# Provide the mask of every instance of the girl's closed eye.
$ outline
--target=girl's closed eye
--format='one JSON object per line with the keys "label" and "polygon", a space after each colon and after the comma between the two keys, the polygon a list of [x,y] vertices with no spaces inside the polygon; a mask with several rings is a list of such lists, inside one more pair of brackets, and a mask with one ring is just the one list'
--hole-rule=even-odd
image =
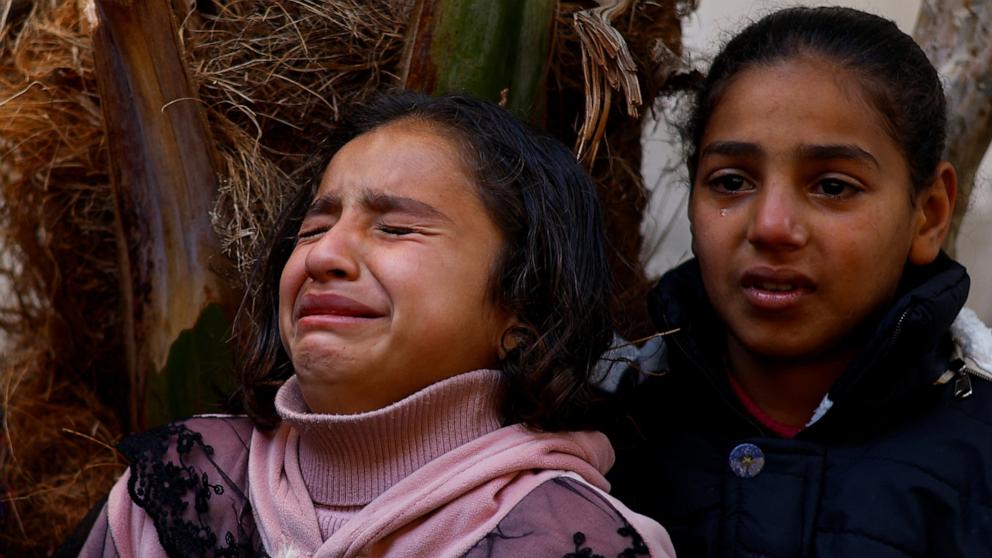
{"label": "girl's closed eye", "polygon": [[311,226],[309,227],[301,227],[301,228],[296,237],[297,243],[313,239],[321,235],[330,229],[330,226]]}
{"label": "girl's closed eye", "polygon": [[395,225],[384,223],[380,223],[375,226],[377,230],[389,236],[405,236],[420,233],[419,229],[413,227],[400,225]]}

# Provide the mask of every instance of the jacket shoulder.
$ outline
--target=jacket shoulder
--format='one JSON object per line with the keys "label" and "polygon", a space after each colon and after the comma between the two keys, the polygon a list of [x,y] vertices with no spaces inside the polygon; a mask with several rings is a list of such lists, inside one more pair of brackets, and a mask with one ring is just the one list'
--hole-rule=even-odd
{"label": "jacket shoulder", "polygon": [[651,540],[652,533],[640,532],[610,500],[597,490],[584,482],[568,476],[561,476],[549,480],[539,485],[526,496],[481,540],[466,554],[466,558],[502,556],[542,556],[567,558],[593,556],[648,557],[663,558],[666,554],[652,553],[652,549],[669,545],[666,534],[664,542]]}

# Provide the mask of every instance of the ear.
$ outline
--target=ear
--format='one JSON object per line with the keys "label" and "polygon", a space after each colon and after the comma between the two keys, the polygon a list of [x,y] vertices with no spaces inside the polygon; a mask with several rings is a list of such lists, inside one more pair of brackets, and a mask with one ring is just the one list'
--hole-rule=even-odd
{"label": "ear", "polygon": [[957,192],[957,180],[955,168],[948,161],[942,161],[937,168],[936,176],[930,186],[916,195],[916,223],[908,260],[914,265],[925,265],[931,263],[938,255],[950,229]]}
{"label": "ear", "polygon": [[516,315],[507,316],[502,328],[496,328],[499,333],[495,341],[498,358],[502,361],[509,350],[515,348],[518,341],[511,333],[520,323]]}

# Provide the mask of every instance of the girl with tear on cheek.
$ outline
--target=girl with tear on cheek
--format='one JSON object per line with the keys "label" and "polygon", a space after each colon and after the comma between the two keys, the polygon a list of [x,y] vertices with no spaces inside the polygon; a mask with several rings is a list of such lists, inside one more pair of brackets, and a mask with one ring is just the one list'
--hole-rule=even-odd
{"label": "girl with tear on cheek", "polygon": [[288,207],[252,282],[241,323],[248,357],[241,367],[241,396],[248,416],[200,416],[128,439],[121,446],[131,465],[97,516],[82,549],[83,556],[439,556],[674,556],[666,532],[654,521],[634,513],[609,495],[604,475],[613,463],[613,451],[605,435],[593,431],[596,397],[589,375],[612,336],[608,313],[609,277],[596,189],[564,145],[528,129],[500,107],[463,96],[430,97],[394,93],[349,111],[321,164],[322,174],[304,186]]}
{"label": "girl with tear on cheek", "polygon": [[847,8],[797,8],[778,11],[748,26],[724,46],[700,88],[685,133],[691,189],[689,208],[694,259],[664,275],[650,296],[651,312],[662,337],[643,349],[641,368],[627,373],[624,388],[634,428],[618,429],[613,438],[619,457],[610,477],[619,498],[666,525],[681,556],[991,556],[992,540],[992,333],[963,305],[970,285],[966,270],[941,251],[952,217],[957,185],[954,167],[941,158],[945,140],[945,103],[939,76],[917,44],[888,20]]}

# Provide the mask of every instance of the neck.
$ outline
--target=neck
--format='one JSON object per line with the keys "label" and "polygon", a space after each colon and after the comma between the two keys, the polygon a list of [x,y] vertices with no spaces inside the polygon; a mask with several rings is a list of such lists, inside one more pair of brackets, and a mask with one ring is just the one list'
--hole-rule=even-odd
{"label": "neck", "polygon": [[728,357],[730,372],[748,395],[765,413],[776,421],[790,426],[801,427],[808,423],[814,411],[857,354],[855,348],[844,348],[807,359],[778,359],[752,353],[731,336],[728,340]]}

